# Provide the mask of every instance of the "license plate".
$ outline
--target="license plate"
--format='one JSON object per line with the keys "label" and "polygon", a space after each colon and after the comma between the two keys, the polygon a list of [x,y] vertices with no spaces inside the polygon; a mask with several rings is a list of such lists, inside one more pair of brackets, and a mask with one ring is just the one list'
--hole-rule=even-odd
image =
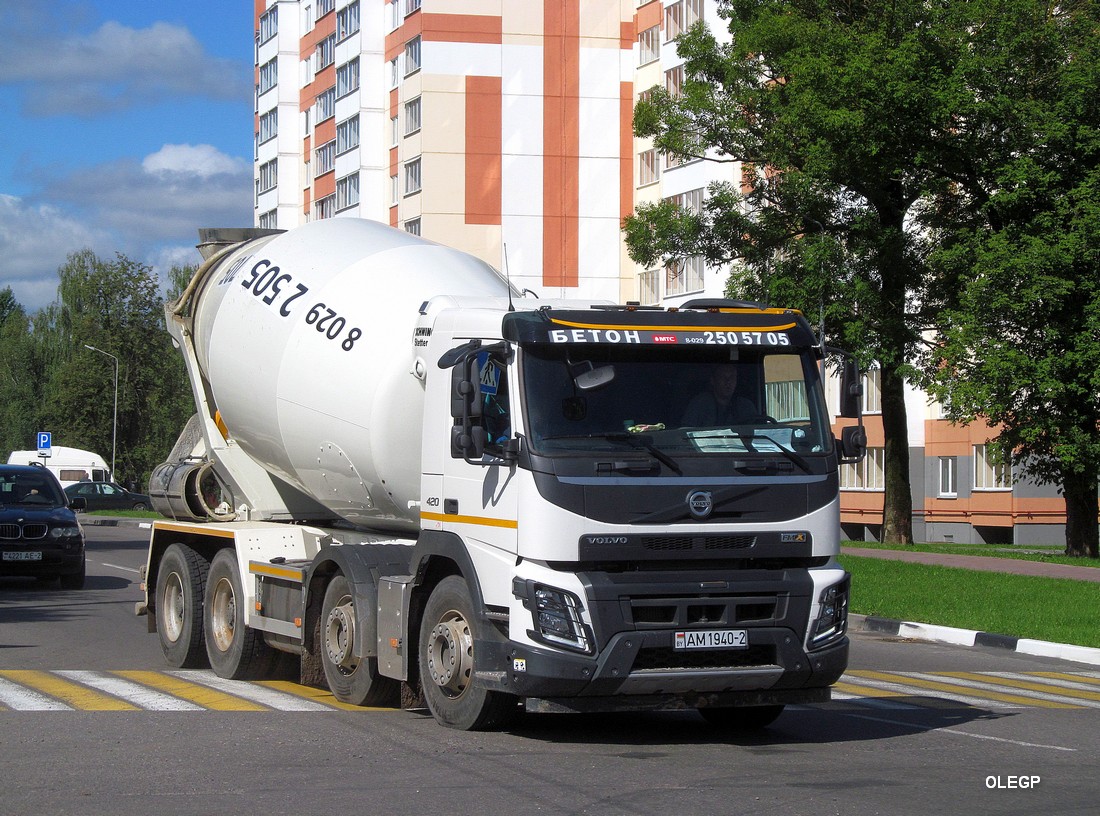
{"label": "license plate", "polygon": [[674,650],[713,649],[747,649],[749,645],[746,630],[695,630],[676,632],[674,638]]}
{"label": "license plate", "polygon": [[38,551],[9,551],[2,554],[3,561],[38,561],[42,560],[42,552]]}

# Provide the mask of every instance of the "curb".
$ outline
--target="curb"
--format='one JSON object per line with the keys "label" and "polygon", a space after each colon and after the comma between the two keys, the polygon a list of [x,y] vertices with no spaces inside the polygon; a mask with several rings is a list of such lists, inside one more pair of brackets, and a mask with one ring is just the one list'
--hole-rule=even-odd
{"label": "curb", "polygon": [[1095,648],[1049,642],[930,624],[903,621],[852,614],[850,620],[858,630],[899,636],[924,641],[945,643],[967,647],[989,647],[1006,649],[1022,654],[1045,657],[1100,666],[1100,648]]}

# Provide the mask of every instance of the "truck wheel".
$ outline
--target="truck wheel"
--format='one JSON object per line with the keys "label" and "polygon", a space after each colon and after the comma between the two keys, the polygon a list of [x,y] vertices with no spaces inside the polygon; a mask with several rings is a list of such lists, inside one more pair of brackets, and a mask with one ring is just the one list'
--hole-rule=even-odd
{"label": "truck wheel", "polygon": [[762,729],[774,722],[784,710],[784,704],[762,706],[701,708],[697,709],[700,715],[711,724],[725,728],[745,731]]}
{"label": "truck wheel", "polygon": [[437,585],[430,595],[421,621],[418,652],[420,675],[426,702],[436,720],[444,725],[462,730],[478,730],[504,726],[518,714],[518,697],[481,688],[472,683],[475,662],[474,643],[477,638],[479,622],[475,616],[469,591],[464,580],[458,576],[448,576]]}
{"label": "truck wheel", "polygon": [[190,547],[179,544],[171,544],[160,558],[156,588],[155,610],[158,636],[162,650],[169,665],[175,668],[195,668],[207,666],[207,660],[203,644],[203,599],[210,563]]}
{"label": "truck wheel", "polygon": [[344,575],[338,573],[326,587],[318,623],[319,630],[317,642],[328,687],[334,696],[343,703],[362,706],[396,706],[400,685],[394,680],[378,675],[377,658],[360,658],[353,654],[356,631],[355,609],[350,585]]}
{"label": "truck wheel", "polygon": [[211,668],[222,678],[238,680],[260,678],[266,675],[273,661],[273,650],[266,643],[260,633],[244,625],[244,596],[235,553],[232,549],[221,549],[210,563],[205,600],[203,604],[203,623],[207,655]]}

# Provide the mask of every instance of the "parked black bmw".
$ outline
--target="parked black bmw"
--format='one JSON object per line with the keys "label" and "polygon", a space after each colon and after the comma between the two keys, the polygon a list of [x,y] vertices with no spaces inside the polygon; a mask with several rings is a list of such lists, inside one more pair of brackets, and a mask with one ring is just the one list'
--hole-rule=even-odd
{"label": "parked black bmw", "polygon": [[85,579],[85,536],[73,510],[83,508],[84,499],[68,500],[54,476],[44,468],[35,466],[0,465],[0,575],[28,575],[44,579],[59,577],[63,589],[78,589],[83,587]]}

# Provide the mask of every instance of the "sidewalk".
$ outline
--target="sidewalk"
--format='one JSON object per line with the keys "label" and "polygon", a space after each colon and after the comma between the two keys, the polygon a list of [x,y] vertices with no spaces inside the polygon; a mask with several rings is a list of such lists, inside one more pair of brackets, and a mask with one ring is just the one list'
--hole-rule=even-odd
{"label": "sidewalk", "polygon": [[[1022,654],[1048,657],[1100,666],[1100,649],[1020,638],[999,634],[920,623],[902,621],[852,614],[850,618],[852,628],[919,640],[948,643],[970,647],[993,647],[1010,649]],[[841,548],[841,555],[945,566],[987,572],[1068,579],[1100,583],[1100,567],[1064,565],[980,556],[970,556],[862,548],[845,546]]]}

